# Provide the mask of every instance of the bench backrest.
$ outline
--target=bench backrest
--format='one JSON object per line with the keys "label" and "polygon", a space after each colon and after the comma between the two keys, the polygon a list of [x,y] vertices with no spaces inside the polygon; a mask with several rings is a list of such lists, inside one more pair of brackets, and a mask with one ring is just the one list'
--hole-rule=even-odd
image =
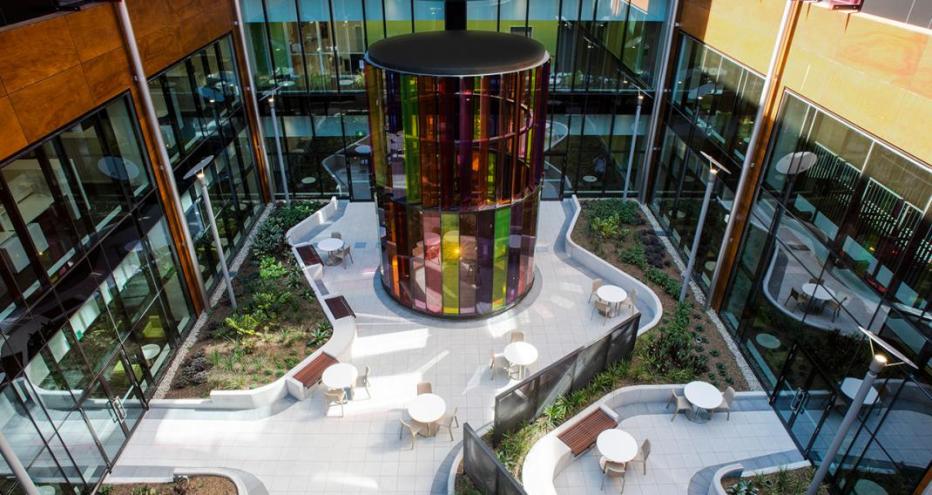
{"label": "bench backrest", "polygon": [[297,251],[306,267],[317,264],[322,264],[322,260],[314,248],[310,245],[304,245],[296,248]]}

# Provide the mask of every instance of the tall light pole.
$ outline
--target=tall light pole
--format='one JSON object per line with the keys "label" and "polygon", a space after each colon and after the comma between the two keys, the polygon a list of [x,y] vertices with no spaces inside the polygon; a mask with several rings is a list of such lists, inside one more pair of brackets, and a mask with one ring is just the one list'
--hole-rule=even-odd
{"label": "tall light pole", "polygon": [[203,197],[209,224],[215,248],[220,262],[222,274],[227,290],[231,305],[234,309],[238,308],[232,283],[218,230],[216,226],[216,222],[208,189],[205,176],[203,169],[212,162],[213,157],[207,157],[197,164],[185,175],[185,179],[195,176]]}
{"label": "tall light pole", "polygon": [[280,135],[275,102],[275,97],[282,86],[278,86],[263,94],[263,98],[267,97],[271,112],[274,137],[282,184],[283,191],[285,198],[286,204],[290,205],[291,201],[287,181],[286,169],[282,151]]}
{"label": "tall light pole", "polygon": [[[832,442],[824,454],[821,462],[807,490],[805,495],[817,495],[819,488],[825,477],[847,434],[861,410],[865,399],[877,378],[878,374],[885,368],[905,364],[915,369],[919,369],[915,364],[896,349],[865,328],[859,327],[860,332],[866,336],[870,345],[873,357],[868,370],[833,438]],[[874,351],[874,344],[879,345],[886,352],[897,358],[900,362],[890,364],[886,355]]]}
{"label": "tall light pole", "polygon": [[678,301],[683,302],[686,296],[698,253],[699,245],[709,206],[712,194],[719,171],[727,171],[720,163],[704,152],[701,152],[702,156],[709,161],[710,166],[709,175],[693,241],[686,269],[683,277],[683,281]]}
{"label": "tall light pole", "polygon": [[627,201],[631,174],[635,153],[635,147],[636,147],[640,116],[641,114],[644,95],[639,92],[638,90],[636,111],[633,125],[631,141],[628,158],[627,167],[625,178],[623,195],[623,199]]}

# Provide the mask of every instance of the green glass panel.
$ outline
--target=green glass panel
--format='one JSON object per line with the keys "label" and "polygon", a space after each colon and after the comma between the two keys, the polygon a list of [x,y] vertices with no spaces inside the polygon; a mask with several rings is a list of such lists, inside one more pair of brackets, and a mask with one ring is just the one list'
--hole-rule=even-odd
{"label": "green glass panel", "polygon": [[441,220],[442,242],[441,248],[442,268],[442,301],[444,314],[458,314],[459,310],[459,260],[460,256],[459,233],[459,217],[457,213],[441,213]]}
{"label": "green glass panel", "polygon": [[495,175],[497,154],[493,153],[489,153],[488,158],[488,168],[486,180],[487,184],[486,195],[487,202],[494,205],[496,200],[495,193]]}
{"label": "green glass panel", "polygon": [[382,77],[382,71],[371,66],[367,65],[365,70],[369,107],[369,121],[371,132],[370,140],[371,148],[371,161],[375,176],[376,186],[386,187],[387,154],[385,148],[384,108],[382,106],[382,94],[383,90]]}
{"label": "green glass panel", "polygon": [[401,79],[402,121],[404,136],[404,158],[407,192],[407,199],[409,204],[420,202],[420,176],[418,130],[418,103],[417,76],[403,75]]}
{"label": "green glass panel", "polygon": [[495,212],[495,227],[494,231],[493,266],[492,310],[500,309],[504,306],[505,302],[507,279],[508,245],[510,229],[510,208],[501,208]]}

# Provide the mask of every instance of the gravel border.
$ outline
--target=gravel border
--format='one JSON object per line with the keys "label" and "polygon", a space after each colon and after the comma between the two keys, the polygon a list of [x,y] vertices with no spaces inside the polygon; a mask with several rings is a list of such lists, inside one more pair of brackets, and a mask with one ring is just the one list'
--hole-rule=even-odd
{"label": "gravel border", "polygon": [[[732,337],[715,311],[710,308],[706,308],[706,297],[692,277],[689,285],[690,290],[695,298],[703,307],[704,311],[722,337],[733,356],[739,369],[747,382],[750,391],[760,391],[764,390],[756,375],[752,371],[744,356],[740,351]],[[670,241],[666,231],[662,228],[654,215],[644,203],[638,203],[641,210],[655,231],[666,249],[680,273],[685,272],[686,266],[678,251]]]}
{"label": "gravel border", "polygon": [[[211,309],[217,305],[225,292],[225,284],[218,284],[209,298],[210,307],[202,311],[193,327],[176,352],[167,371],[159,381],[155,392],[150,400],[164,399],[170,389],[173,380],[177,372],[190,350],[197,341],[201,331],[208,321]],[[264,210],[249,233],[242,247],[229,265],[230,271],[235,273],[245,260],[247,255],[250,251],[259,227],[264,224],[270,214],[276,207],[278,203],[272,202],[267,204]]]}

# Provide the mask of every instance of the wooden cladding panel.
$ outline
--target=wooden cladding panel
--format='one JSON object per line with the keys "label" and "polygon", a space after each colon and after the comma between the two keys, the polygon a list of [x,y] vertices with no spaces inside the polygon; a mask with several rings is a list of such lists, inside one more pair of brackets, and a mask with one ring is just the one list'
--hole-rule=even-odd
{"label": "wooden cladding panel", "polygon": [[76,66],[11,94],[10,99],[24,133],[29,142],[37,141],[52,131],[59,128],[95,107],[97,103],[88,86],[82,67]]}
{"label": "wooden cladding panel", "polygon": [[761,73],[765,73],[768,67],[786,1],[782,0],[688,0],[682,3],[683,7],[679,20],[681,29],[705,43]]}
{"label": "wooden cladding panel", "polygon": [[11,155],[18,150],[26,147],[28,143],[10,101],[8,97],[0,97],[0,158]]}
{"label": "wooden cladding panel", "polygon": [[[123,47],[123,39],[116,16],[112,6],[105,3],[101,3],[66,16],[69,31],[81,61],[86,62]],[[125,66],[125,62],[120,61],[120,65]],[[117,61],[113,64],[117,66]]]}
{"label": "wooden cladding panel", "polygon": [[82,65],[90,91],[98,104],[102,103],[123,92],[133,84],[132,74],[127,69],[129,63],[128,56],[123,47],[119,46],[113,50],[106,52],[95,58],[89,60]]}
{"label": "wooden cladding panel", "polygon": [[0,31],[0,75],[7,92],[12,93],[76,66],[81,62],[73,42],[64,16],[58,16],[45,20],[25,24],[17,28]]}

